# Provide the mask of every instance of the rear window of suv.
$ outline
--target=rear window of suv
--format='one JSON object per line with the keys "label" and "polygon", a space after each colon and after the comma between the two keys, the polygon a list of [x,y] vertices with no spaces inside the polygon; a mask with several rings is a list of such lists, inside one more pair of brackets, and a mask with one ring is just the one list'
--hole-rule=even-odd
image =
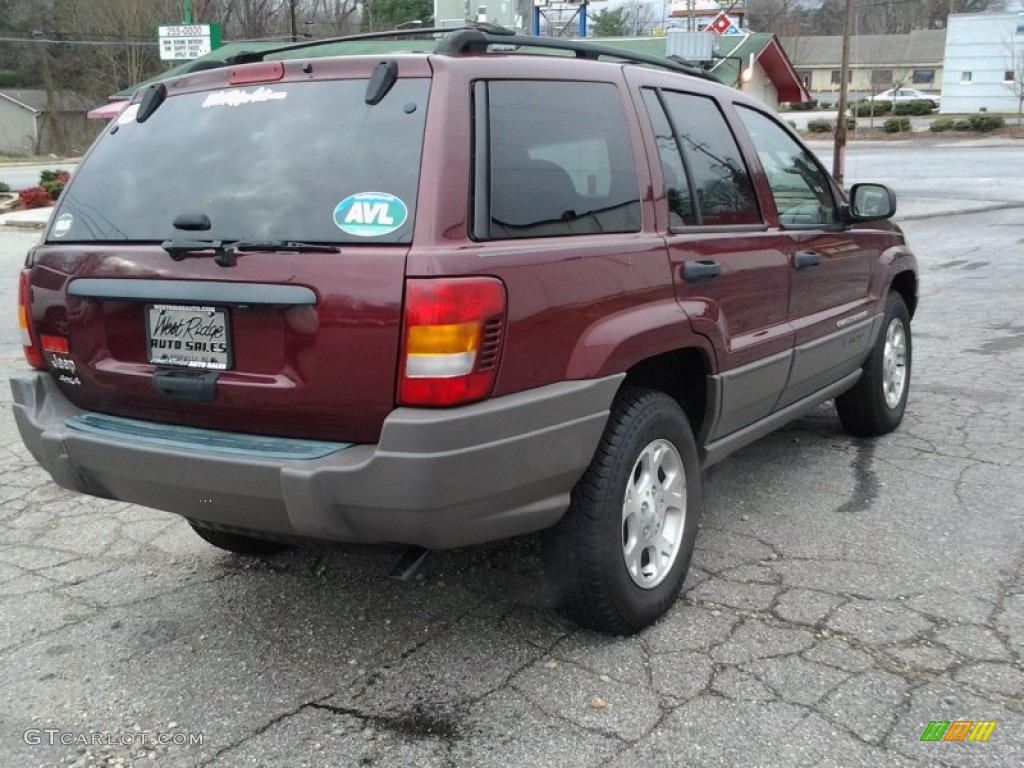
{"label": "rear window of suv", "polygon": [[310,242],[405,243],[411,240],[430,79],[419,78],[400,79],[378,105],[365,104],[366,79],[267,84],[171,96],[142,124],[126,117],[117,119],[76,173],[56,214],[49,238],[57,242],[127,241],[152,242],[184,235],[171,224],[181,214],[207,214],[212,228],[191,234],[204,239],[247,240],[296,240]]}

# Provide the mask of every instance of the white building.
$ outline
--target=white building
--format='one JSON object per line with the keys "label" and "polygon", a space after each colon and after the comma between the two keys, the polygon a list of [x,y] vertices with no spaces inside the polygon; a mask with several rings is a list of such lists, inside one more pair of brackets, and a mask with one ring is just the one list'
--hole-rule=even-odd
{"label": "white building", "polygon": [[[1024,81],[1024,10],[1007,13],[952,14],[948,19],[941,98],[941,113],[974,113],[985,111],[992,113],[1016,114],[1018,110],[1019,89]],[[1015,3],[1010,3],[1010,7],[1021,7]]]}

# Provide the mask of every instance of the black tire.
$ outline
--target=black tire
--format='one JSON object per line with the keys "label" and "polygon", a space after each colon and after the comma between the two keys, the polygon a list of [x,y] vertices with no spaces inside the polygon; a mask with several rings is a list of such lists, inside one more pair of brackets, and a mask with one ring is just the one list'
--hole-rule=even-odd
{"label": "black tire", "polygon": [[[616,399],[607,425],[592,462],[572,492],[570,507],[559,523],[543,533],[542,544],[546,578],[557,607],[580,624],[610,634],[629,635],[651,625],[670,608],[679,594],[690,563],[698,525],[701,499],[700,470],[696,446],[689,423],[677,401],[658,391],[625,387]],[[683,519],[672,527],[681,533],[674,560],[659,583],[646,587],[638,585],[628,568],[624,542],[626,492],[642,454],[658,441],[665,441],[674,447],[686,488],[679,493],[685,501]]]}
{"label": "black tire", "polygon": [[[896,429],[902,421],[909,393],[912,364],[912,342],[909,312],[901,295],[892,291],[887,297],[886,308],[882,327],[863,368],[863,373],[856,386],[835,399],[837,411],[844,430],[850,434],[863,437],[873,437],[886,434]],[[890,403],[886,397],[886,345],[891,333],[901,327],[905,340],[905,352],[902,390],[897,401]]]}
{"label": "black tire", "polygon": [[197,535],[210,544],[226,551],[243,555],[273,555],[290,547],[286,544],[208,528],[189,520],[189,523]]}

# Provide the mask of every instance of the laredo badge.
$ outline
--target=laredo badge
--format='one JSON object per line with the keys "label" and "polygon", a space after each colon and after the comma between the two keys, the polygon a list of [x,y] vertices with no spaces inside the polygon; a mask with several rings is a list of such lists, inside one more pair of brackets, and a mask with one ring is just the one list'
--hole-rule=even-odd
{"label": "laredo badge", "polygon": [[377,192],[365,192],[349,196],[340,202],[333,211],[334,222],[344,232],[361,237],[376,237],[389,234],[399,229],[408,219],[408,208],[402,200],[390,194]]}

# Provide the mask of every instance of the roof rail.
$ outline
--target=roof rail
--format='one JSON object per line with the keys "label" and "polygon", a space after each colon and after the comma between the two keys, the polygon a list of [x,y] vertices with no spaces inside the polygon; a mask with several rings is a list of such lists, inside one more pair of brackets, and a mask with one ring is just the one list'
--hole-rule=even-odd
{"label": "roof rail", "polygon": [[480,25],[461,30],[441,40],[435,48],[434,53],[456,55],[486,53],[491,45],[512,46],[521,46],[574,52],[576,58],[596,60],[607,57],[671,70],[717,82],[713,76],[699,66],[677,56],[663,57],[637,53],[609,46],[574,40],[505,33],[496,35]]}
{"label": "roof rail", "polygon": [[399,29],[304,41],[289,44],[261,51],[244,51],[226,60],[225,64],[234,65],[262,61],[266,56],[278,53],[315,47],[331,44],[356,41],[419,36],[437,34],[448,34],[466,30],[481,30],[494,37],[499,39],[503,36],[514,36],[514,31],[495,24],[480,22],[467,22],[465,26],[447,27]]}

